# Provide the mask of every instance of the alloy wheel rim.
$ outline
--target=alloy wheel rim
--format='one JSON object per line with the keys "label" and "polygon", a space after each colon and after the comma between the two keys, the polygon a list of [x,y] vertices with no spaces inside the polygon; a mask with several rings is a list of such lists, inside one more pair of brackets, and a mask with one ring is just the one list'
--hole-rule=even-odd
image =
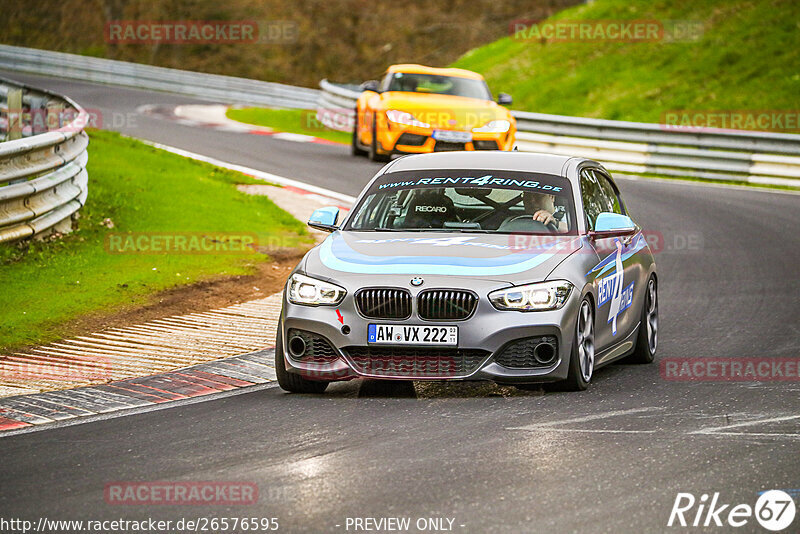
{"label": "alloy wheel rim", "polygon": [[581,306],[578,321],[578,354],[581,373],[583,380],[588,383],[591,379],[594,363],[594,342],[593,319],[591,308],[588,302],[584,301]]}
{"label": "alloy wheel rim", "polygon": [[655,282],[652,278],[648,284],[648,290],[647,294],[648,306],[646,321],[648,346],[651,354],[655,353],[657,347],[658,325],[658,310],[657,295]]}

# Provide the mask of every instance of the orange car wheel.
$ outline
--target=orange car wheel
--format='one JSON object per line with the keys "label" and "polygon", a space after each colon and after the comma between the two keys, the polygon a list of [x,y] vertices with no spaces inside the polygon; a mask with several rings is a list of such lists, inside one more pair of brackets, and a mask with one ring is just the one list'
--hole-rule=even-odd
{"label": "orange car wheel", "polygon": [[377,128],[377,116],[373,112],[372,123],[372,137],[369,150],[369,159],[376,162],[388,162],[392,156],[380,153],[378,149]]}
{"label": "orange car wheel", "polygon": [[359,135],[359,124],[358,115],[359,117],[358,106],[355,109],[355,118],[354,122],[352,139],[351,144],[351,154],[354,156],[367,156],[367,151],[361,148],[361,145]]}

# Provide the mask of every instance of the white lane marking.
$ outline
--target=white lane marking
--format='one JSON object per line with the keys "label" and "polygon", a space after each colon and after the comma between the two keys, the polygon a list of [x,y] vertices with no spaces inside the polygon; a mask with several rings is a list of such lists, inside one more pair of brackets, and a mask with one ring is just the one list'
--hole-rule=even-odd
{"label": "white lane marking", "polygon": [[528,427],[512,428],[512,430],[539,430],[565,432],[586,433],[604,433],[627,434],[643,434],[656,433],[656,430],[630,430],[608,429],[583,429],[563,428],[537,427],[532,426]]}
{"label": "white lane marking", "polygon": [[313,185],[308,184],[295,180],[236,164],[225,162],[217,159],[170,146],[157,143],[143,139],[138,138],[136,139],[146,144],[181,156],[200,161],[255,177],[263,180],[281,185],[293,187],[329,198],[339,200],[351,204],[355,202],[356,198],[348,195]]}
{"label": "white lane marking", "polygon": [[286,132],[280,132],[272,135],[273,139],[278,139],[296,142],[303,142],[307,143],[315,141],[316,137],[305,135]]}
{"label": "white lane marking", "polygon": [[[533,424],[520,427],[511,427],[506,430],[543,431],[551,431],[577,433],[603,433],[626,434],[651,434],[667,431],[663,429],[653,430],[594,429],[570,428],[560,428],[556,425],[562,425],[601,420],[624,415],[663,410],[665,408],[653,407],[651,408],[643,408],[612,411],[604,413]],[[790,415],[747,421],[723,426],[705,427],[698,430],[689,431],[685,434],[700,436],[733,437],[787,438],[792,439],[800,439],[800,432],[739,432],[730,430],[760,425],[790,421],[800,419],[800,415]],[[665,414],[669,415],[681,415],[679,414]]]}
{"label": "white lane marking", "polygon": [[173,110],[173,114],[177,117],[184,119],[192,120],[198,123],[215,127],[219,130],[226,131],[232,131],[242,133],[248,133],[252,131],[257,131],[271,134],[274,130],[270,128],[248,124],[233,120],[227,117],[228,105],[214,104],[216,105],[196,104],[177,105]]}
{"label": "white lane marking", "polygon": [[518,427],[513,427],[507,430],[539,431],[544,430],[549,431],[572,432],[603,433],[609,433],[644,434],[657,432],[654,430],[631,430],[609,429],[586,429],[564,428],[557,428],[556,425],[562,425],[601,420],[614,417],[654,411],[659,411],[665,409],[660,407],[645,407],[623,410],[615,410],[602,413],[564,419],[555,421],[551,421]]}
{"label": "white lane marking", "polygon": [[785,416],[761,419],[727,425],[720,427],[706,427],[689,433],[691,434],[725,436],[770,437],[778,437],[795,439],[800,438],[800,433],[796,432],[773,432],[761,433],[739,432],[728,432],[729,429],[741,428],[800,419],[800,415],[793,415],[789,416]]}
{"label": "white lane marking", "polygon": [[796,439],[800,438],[800,434],[772,433],[761,433],[739,432],[710,432],[706,433],[702,433],[702,435],[720,436],[725,437],[731,436],[742,437],[755,437],[778,438],[785,438]]}

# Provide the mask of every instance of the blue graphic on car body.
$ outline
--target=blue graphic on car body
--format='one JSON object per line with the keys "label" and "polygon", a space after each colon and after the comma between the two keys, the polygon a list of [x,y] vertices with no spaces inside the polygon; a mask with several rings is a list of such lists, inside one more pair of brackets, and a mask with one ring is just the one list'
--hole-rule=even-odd
{"label": "blue graphic on car body", "polygon": [[[623,262],[637,252],[646,246],[646,242],[640,233],[627,248],[627,252],[623,253],[623,246],[619,239],[615,239],[616,251],[602,260],[586,274],[596,273],[595,278],[597,289],[598,309],[609,302],[609,312],[607,322],[612,324],[612,336],[617,334],[617,316],[632,305],[634,282],[623,288],[624,280],[624,271]],[[599,279],[598,276],[610,270],[613,265],[614,273]]]}
{"label": "blue graphic on car body", "polygon": [[[502,255],[491,257],[478,257],[461,255],[443,256],[382,256],[365,254],[354,250],[341,236],[333,235],[321,244],[319,250],[320,261],[330,269],[352,273],[375,274],[453,274],[453,268],[457,266],[459,275],[485,276],[518,273],[532,269],[566,250],[576,250],[570,238],[542,246],[528,253],[509,252]],[[470,242],[474,237],[461,237],[439,238],[422,240],[417,238],[414,243],[418,245],[425,244],[438,247],[451,245],[474,246],[482,244]]]}

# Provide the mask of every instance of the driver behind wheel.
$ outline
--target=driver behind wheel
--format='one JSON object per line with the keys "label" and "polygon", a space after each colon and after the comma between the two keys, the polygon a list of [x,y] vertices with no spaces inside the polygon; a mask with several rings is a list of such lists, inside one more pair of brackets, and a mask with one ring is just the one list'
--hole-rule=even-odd
{"label": "driver behind wheel", "polygon": [[563,233],[568,230],[566,221],[562,220],[556,220],[554,216],[556,211],[555,202],[555,195],[543,193],[527,192],[523,192],[523,205],[526,213],[531,215],[532,219],[547,225],[555,226],[556,230]]}

